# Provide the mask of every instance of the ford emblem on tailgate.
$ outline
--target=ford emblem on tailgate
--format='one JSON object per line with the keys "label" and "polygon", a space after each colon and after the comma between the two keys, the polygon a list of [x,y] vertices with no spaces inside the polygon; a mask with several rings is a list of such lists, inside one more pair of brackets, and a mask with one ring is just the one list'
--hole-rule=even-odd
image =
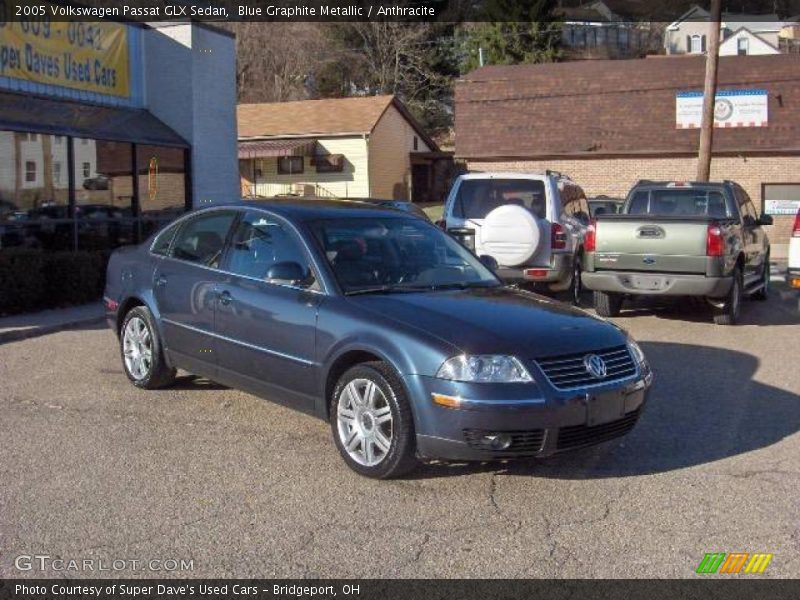
{"label": "ford emblem on tailgate", "polygon": [[643,259],[643,263],[650,265],[655,264],[656,262],[656,258],[652,256],[645,256]]}
{"label": "ford emblem on tailgate", "polygon": [[583,362],[587,372],[594,377],[598,379],[601,379],[605,377],[607,373],[607,369],[606,364],[602,358],[595,354],[589,354],[584,357]]}

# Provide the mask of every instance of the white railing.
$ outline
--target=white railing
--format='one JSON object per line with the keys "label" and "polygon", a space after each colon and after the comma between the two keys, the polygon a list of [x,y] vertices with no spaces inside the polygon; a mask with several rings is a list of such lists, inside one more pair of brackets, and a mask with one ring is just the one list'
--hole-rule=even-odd
{"label": "white railing", "polygon": [[249,197],[272,197],[286,195],[294,195],[327,198],[337,197],[337,195],[319,184],[315,183],[293,182],[295,183],[265,183],[249,184]]}

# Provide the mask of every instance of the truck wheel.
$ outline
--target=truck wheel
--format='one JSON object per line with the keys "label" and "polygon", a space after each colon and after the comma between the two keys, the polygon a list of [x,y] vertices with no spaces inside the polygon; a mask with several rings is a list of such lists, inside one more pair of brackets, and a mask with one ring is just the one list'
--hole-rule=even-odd
{"label": "truck wheel", "polygon": [[715,307],[713,318],[716,325],[735,325],[738,319],[740,311],[742,296],[742,277],[741,270],[737,267],[734,272],[732,285],[729,293],[722,308]]}
{"label": "truck wheel", "polygon": [[620,294],[607,292],[595,291],[594,294],[594,303],[597,314],[603,317],[614,317],[618,316],[621,310],[623,299]]}
{"label": "truck wheel", "polygon": [[770,273],[770,269],[769,254],[765,258],[761,278],[762,287],[751,295],[754,300],[764,301],[768,300],[769,293]]}

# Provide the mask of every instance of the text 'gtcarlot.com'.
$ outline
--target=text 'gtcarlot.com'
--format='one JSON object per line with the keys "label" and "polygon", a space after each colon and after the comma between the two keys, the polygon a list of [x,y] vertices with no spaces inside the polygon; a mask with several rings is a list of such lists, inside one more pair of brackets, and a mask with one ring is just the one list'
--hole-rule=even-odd
{"label": "text 'gtcarlot.com'", "polygon": [[145,571],[160,572],[193,571],[194,567],[193,559],[91,559],[87,558],[79,559],[65,559],[48,555],[20,555],[15,558],[14,563],[17,570],[24,571],[86,572]]}

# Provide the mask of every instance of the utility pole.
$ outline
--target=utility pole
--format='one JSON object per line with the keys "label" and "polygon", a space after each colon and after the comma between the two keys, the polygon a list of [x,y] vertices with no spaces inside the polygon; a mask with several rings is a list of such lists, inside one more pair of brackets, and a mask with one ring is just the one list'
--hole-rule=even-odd
{"label": "utility pole", "polygon": [[700,140],[698,162],[697,181],[707,182],[710,178],[714,127],[714,113],[717,84],[717,77],[721,20],[721,0],[711,0],[709,33],[707,47],[706,66]]}

